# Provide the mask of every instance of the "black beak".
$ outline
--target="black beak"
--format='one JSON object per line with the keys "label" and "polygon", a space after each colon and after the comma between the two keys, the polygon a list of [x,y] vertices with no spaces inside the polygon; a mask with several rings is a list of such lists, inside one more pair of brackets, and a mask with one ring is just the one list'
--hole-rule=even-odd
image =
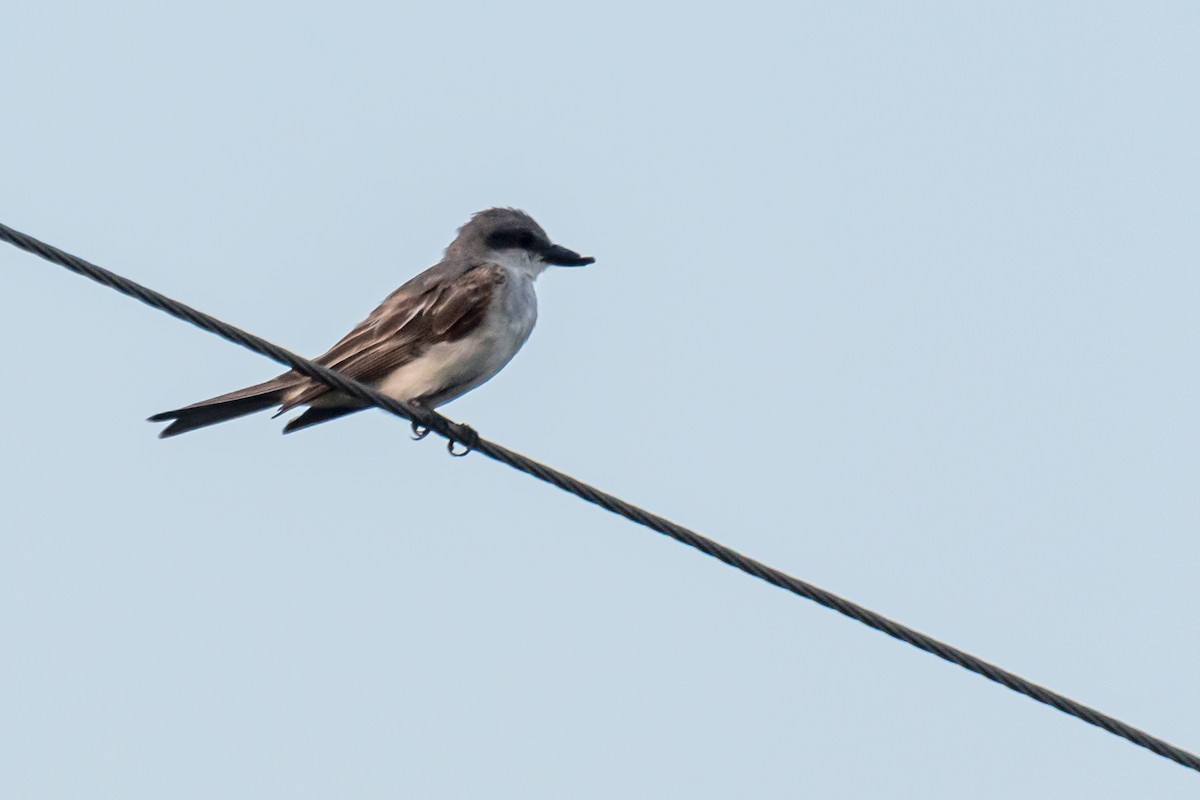
{"label": "black beak", "polygon": [[596,260],[591,257],[585,257],[573,251],[559,245],[549,244],[541,252],[543,260],[548,264],[567,267],[577,267],[591,264]]}

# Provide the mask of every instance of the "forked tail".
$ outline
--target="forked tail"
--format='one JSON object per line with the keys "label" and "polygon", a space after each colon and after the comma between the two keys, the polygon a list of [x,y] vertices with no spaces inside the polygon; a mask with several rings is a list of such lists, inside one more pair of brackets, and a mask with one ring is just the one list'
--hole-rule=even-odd
{"label": "forked tail", "polygon": [[150,422],[172,422],[158,434],[160,438],[167,438],[263,410],[280,404],[286,394],[297,383],[297,377],[287,374],[263,383],[203,401],[178,409],[157,414],[148,418]]}

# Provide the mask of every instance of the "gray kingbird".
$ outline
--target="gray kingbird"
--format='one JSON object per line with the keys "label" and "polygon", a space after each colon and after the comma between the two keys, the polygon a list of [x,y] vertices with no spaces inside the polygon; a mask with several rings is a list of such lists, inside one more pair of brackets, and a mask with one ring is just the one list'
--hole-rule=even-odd
{"label": "gray kingbird", "polygon": [[[451,401],[492,378],[512,359],[530,335],[538,313],[533,281],[549,266],[578,267],[595,261],[551,242],[541,227],[528,214],[512,208],[492,208],[475,214],[459,231],[440,262],[413,278],[385,299],[368,317],[315,362],[371,386],[391,398],[432,409]],[[312,379],[290,371],[266,382],[148,418],[153,422],[172,422],[158,434],[166,438],[279,405],[281,414],[303,405],[309,408],[285,425],[284,434],[365,409],[363,404]]]}

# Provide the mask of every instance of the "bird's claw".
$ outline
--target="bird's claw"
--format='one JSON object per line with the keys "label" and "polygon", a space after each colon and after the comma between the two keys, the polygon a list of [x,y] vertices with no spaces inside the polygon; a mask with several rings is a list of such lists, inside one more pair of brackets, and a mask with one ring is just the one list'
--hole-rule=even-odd
{"label": "bird's claw", "polygon": [[[478,445],[479,439],[477,432],[469,426],[460,424],[456,426],[456,432],[457,438],[449,438],[447,448],[451,456],[458,457],[463,457],[469,454]],[[456,451],[455,447],[461,444],[464,449],[461,451]]]}
{"label": "bird's claw", "polygon": [[[473,429],[466,425],[458,424],[453,426],[453,435],[449,437],[447,445],[448,451],[452,456],[461,457],[468,455],[477,445],[479,441],[479,436]],[[412,439],[417,441],[425,439],[433,431],[430,427],[421,424],[415,420],[411,422]],[[456,450],[458,446],[462,446],[463,450]]]}

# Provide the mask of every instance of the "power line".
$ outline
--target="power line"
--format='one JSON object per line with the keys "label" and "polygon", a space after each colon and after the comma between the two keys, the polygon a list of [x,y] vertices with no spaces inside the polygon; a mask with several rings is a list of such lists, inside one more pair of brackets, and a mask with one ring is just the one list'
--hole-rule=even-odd
{"label": "power line", "polygon": [[553,485],[584,500],[687,545],[766,582],[813,601],[875,629],[1122,738],[1200,773],[1200,757],[1128,724],[823,589],[786,574],[660,516],[651,513],[548,466],[478,436],[471,428],[454,422],[433,411],[394,400],[357,381],[348,378],[252,334],[0,223],[0,239],[13,245],[260,354],[361,401],[441,434],[448,440],[452,451],[457,441],[486,456]]}

